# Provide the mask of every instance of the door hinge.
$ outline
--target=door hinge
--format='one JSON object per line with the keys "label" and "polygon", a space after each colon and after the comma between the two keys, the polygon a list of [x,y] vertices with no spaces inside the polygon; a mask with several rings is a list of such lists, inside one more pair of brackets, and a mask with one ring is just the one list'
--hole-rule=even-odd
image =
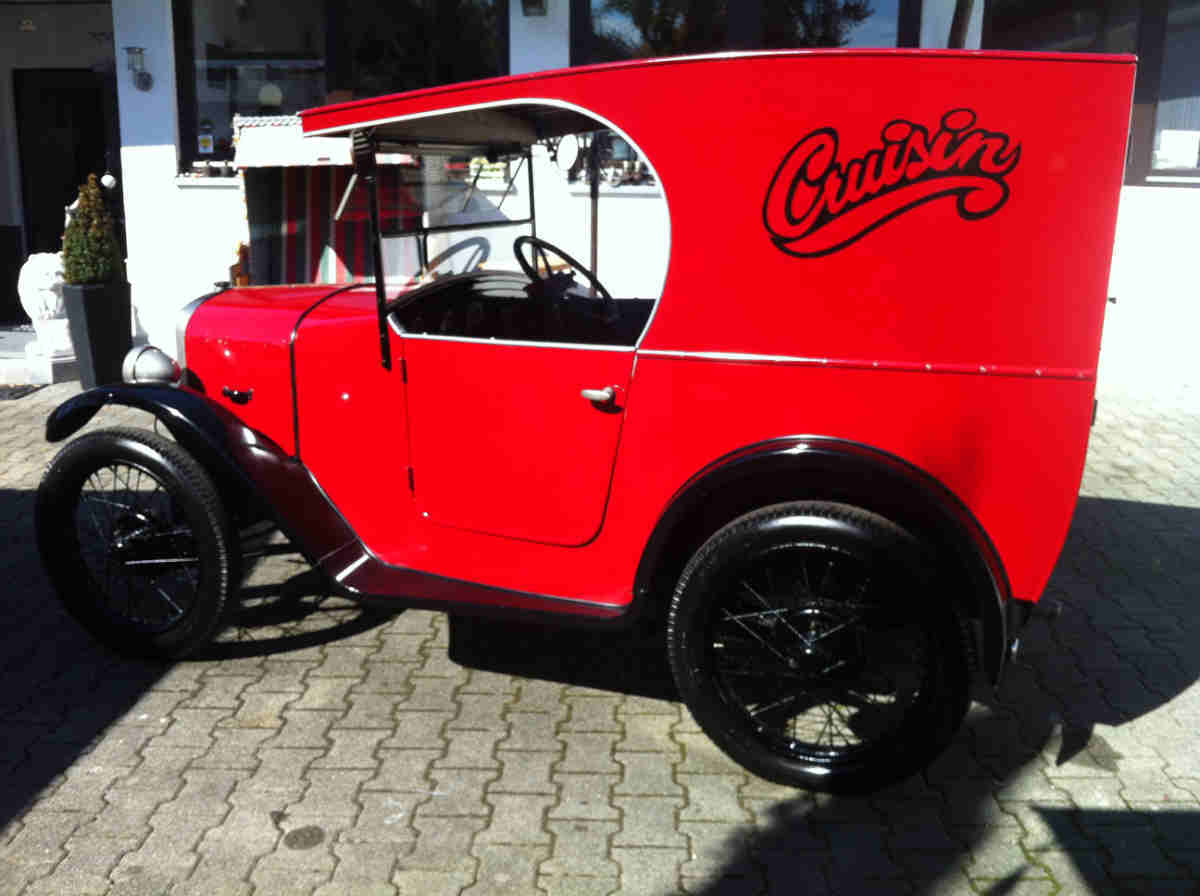
{"label": "door hinge", "polygon": [[409,486],[411,491],[415,493],[415,482],[414,471],[412,467],[408,467],[408,480]]}
{"label": "door hinge", "polygon": [[408,381],[406,360],[402,359],[401,362],[401,366],[402,382],[407,383]]}
{"label": "door hinge", "polygon": [[1094,427],[1096,422],[1098,406],[1098,400],[1094,399],[1093,407],[1093,411],[1091,421],[1091,426]]}

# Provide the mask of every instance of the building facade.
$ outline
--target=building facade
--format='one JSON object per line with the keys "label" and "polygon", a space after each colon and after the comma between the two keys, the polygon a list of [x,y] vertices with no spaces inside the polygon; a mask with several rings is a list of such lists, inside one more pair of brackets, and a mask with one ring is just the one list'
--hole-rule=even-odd
{"label": "building facade", "polygon": [[[172,345],[175,310],[228,276],[240,243],[248,242],[245,176],[235,162],[234,117],[281,116],[321,103],[463,80],[639,56],[799,46],[948,47],[1138,53],[1140,61],[1110,293],[1101,375],[1136,388],[1200,382],[1190,334],[1200,329],[1200,293],[1191,249],[1200,209],[1200,0],[712,0],[417,0],[384,3],[379,0],[280,0],[116,0],[97,2],[0,3],[0,179],[0,324],[22,319],[15,297],[16,269],[29,251],[56,251],[62,209],[87,171],[111,171],[117,178],[138,329],[153,341]],[[714,196],[722,176],[718,149],[714,154]]]}

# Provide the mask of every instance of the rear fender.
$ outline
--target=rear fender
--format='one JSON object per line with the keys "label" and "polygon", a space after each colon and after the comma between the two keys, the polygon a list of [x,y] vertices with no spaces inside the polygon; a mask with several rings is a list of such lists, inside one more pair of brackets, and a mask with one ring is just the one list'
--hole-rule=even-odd
{"label": "rear fender", "polygon": [[967,506],[937,478],[898,457],[863,444],[827,437],[795,436],[752,445],[718,459],[691,478],[671,499],[656,525],[638,567],[634,590],[639,603],[650,603],[653,594],[668,594],[687,559],[713,531],[745,512],[770,504],[795,500],[831,500],[856,505],[895,521],[934,547],[941,556],[953,558],[963,592],[951,595],[974,627],[978,669],[992,685],[998,682],[1007,653],[1011,590],[1001,559],[986,532]]}

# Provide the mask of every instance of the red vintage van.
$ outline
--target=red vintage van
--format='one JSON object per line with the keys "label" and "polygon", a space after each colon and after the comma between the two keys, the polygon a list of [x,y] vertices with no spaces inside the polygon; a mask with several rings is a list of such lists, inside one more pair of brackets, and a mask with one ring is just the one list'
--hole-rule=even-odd
{"label": "red vintage van", "polygon": [[[333,217],[356,210],[371,221],[371,283],[222,289],[187,306],[173,354],[141,345],[126,358],[124,380],[68,399],[46,423],[50,441],[70,436],[108,402],[151,411],[174,438],[129,429],[91,432],[66,445],[49,468],[36,501],[39,548],[59,595],[78,620],[108,645],[143,655],[180,658],[212,637],[239,585],[239,532],[271,519],[339,593],[386,604],[616,625],[642,614],[665,617],[665,643],[683,700],[715,743],[759,776],[825,791],[870,788],[920,769],[953,738],[976,680],[995,684],[1018,631],[1049,579],[1072,517],[1086,452],[1134,73],[1131,56],[851,50],[745,53],[639,61],[509,77],[344,103],[303,113],[304,132],[353,138],[354,178]],[[633,246],[595,270],[596,222],[605,216],[597,150],[619,138],[633,150],[666,206],[663,258]],[[592,207],[590,265],[563,248],[534,175],[581,169]],[[409,160],[394,195],[380,214],[380,174],[392,153]],[[609,289],[632,272],[650,286]]]}

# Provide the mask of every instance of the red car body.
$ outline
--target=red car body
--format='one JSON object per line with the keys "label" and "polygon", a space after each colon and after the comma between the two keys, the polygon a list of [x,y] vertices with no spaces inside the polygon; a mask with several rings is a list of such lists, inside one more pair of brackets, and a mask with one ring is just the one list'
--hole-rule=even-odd
{"label": "red car body", "polygon": [[[190,306],[180,328],[179,362],[188,370],[182,385],[101,389],[58,411],[47,427],[52,439],[68,434],[107,400],[141,405],[156,412],[230,495],[252,494],[345,594],[406,603],[616,620],[667,600],[684,565],[708,536],[748,510],[799,499],[843,502],[895,520],[941,551],[954,571],[951,593],[976,634],[977,667],[995,682],[1016,626],[1045,588],[1071,521],[1087,447],[1134,76],[1133,57],[970,52],[856,51],[772,52],[629,62],[502,78],[334,105],[302,113],[304,131],[405,144],[502,141],[522,147],[592,124],[619,133],[650,167],[668,205],[670,255],[660,296],[618,302],[610,339],[512,339],[505,331],[426,327],[420,312],[447,284],[255,287],[223,290]],[[450,278],[464,289],[500,287],[515,275],[485,272]]]}
{"label": "red car body", "polygon": [[[392,338],[393,370],[378,364],[373,290],[306,287],[231,289],[202,304],[187,324],[186,362],[210,387],[207,394],[304,463],[369,551],[383,563],[504,589],[569,599],[568,612],[616,613],[634,600],[636,571],[656,525],[689,479],[747,446],[811,435],[852,442],[910,463],[951,492],[986,532],[1014,599],[1036,602],[1048,579],[1070,523],[1085,459],[1134,68],[1129,57],[838,51],[640,62],[498,79],[316,109],[302,116],[307,133],[327,133],[404,117],[539,98],[577,107],[627,133],[655,168],[672,220],[670,268],[652,321],[632,348],[515,344],[424,336]],[[992,172],[962,173],[972,149],[946,152],[946,116],[956,110],[991,164]],[[901,189],[874,196],[855,172],[890,164],[893,145],[907,158]],[[579,397],[581,388],[616,386],[620,413],[604,413]],[[347,587],[358,585],[357,555],[329,572]],[[254,390],[254,401],[241,407],[219,394],[222,386]],[[715,158],[729,175],[712,177]]]}

